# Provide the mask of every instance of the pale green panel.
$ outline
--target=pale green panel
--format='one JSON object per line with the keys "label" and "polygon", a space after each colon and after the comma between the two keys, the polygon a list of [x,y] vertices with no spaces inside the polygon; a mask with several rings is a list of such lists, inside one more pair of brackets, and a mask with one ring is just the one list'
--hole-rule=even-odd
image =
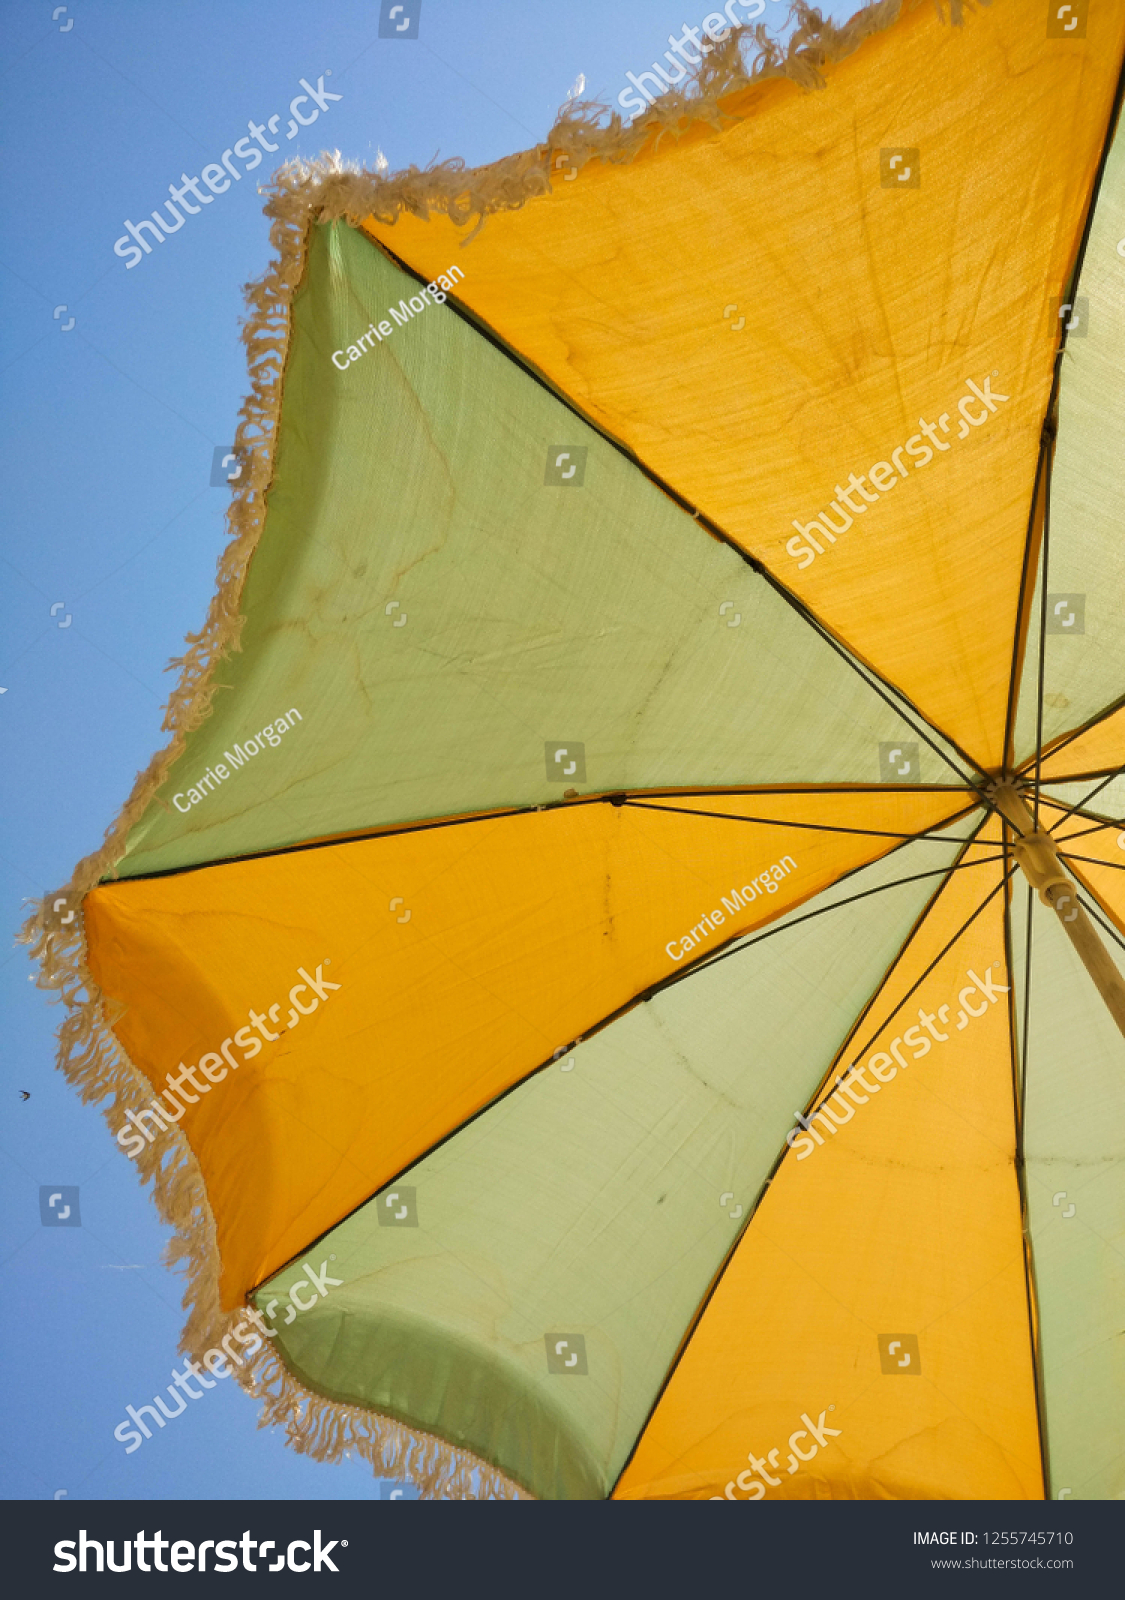
{"label": "pale green panel", "polygon": [[[1052,1498],[1115,1499],[1125,1498],[1125,1189],[1125,1043],[1056,917],[1033,898],[1032,965],[1025,1131],[1026,1183],[1038,1299]],[[1022,1040],[1028,890],[1019,876],[1012,907],[1016,1011]],[[1125,973],[1125,952],[1104,936],[1119,969]]]}
{"label": "pale green panel", "polygon": [[[1125,136],[1119,127],[1105,171],[1075,299],[1077,326],[1070,331],[1061,371],[1058,430],[1052,480],[1048,591],[1060,631],[1046,633],[1044,743],[1085,722],[1125,693],[1125,531],[1121,515],[1125,497],[1125,260],[1116,247],[1125,237]],[[1016,730],[1016,763],[1035,753],[1039,609],[1038,601],[1028,642]],[[1068,600],[1081,595],[1083,615]]]}
{"label": "pale green panel", "polygon": [[[488,1109],[329,1234],[316,1249],[317,1261],[334,1251],[333,1271],[344,1282],[286,1327],[274,1312],[285,1358],[308,1386],[335,1399],[374,1407],[476,1452],[546,1499],[604,1497],[619,1475],[683,1338],[796,1120],[942,877],[891,888],[802,923],[795,919],[869,888],[950,864],[956,845],[923,840],[848,878],[785,920],[793,926],[687,977],[632,1010]],[[297,1274],[287,1269],[256,1295],[261,1310],[282,1298]],[[994,886],[996,867],[978,868],[982,889]],[[946,839],[962,838],[980,818],[964,820]]]}
{"label": "pale green panel", "polygon": [[[917,735],[735,552],[705,532],[626,459],[449,308],[433,304],[341,373],[330,356],[417,288],[360,235],[344,225],[314,230],[307,282],[297,297],[275,477],[264,535],[245,586],[243,649],[218,667],[215,706],[129,839],[122,874],[160,870],[397,822],[561,799],[564,790],[881,780],[880,746],[918,743]],[[301,720],[235,770],[225,754],[294,707]],[[955,783],[951,768],[922,743],[910,777]],[[567,746],[568,756],[548,768],[547,742]],[[544,479],[574,469],[573,486]]]}

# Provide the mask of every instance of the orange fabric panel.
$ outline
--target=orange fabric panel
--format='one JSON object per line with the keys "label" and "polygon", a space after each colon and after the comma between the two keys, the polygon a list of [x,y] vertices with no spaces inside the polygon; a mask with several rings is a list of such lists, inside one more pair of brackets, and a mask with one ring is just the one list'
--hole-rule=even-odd
{"label": "orange fabric panel", "polygon": [[[1018,1499],[1043,1495],[1019,1193],[1014,1168],[1015,1135],[1008,1003],[1003,921],[1004,892],[997,894],[886,1027],[887,1016],[1000,878],[1001,868],[984,866],[954,876],[896,966],[831,1076],[858,1058],[865,1065],[858,1095],[877,1085],[819,1146],[800,1131],[718,1284],[615,1492],[619,1498],[823,1498]],[[753,1455],[776,1482],[754,1492]],[[994,850],[1000,833],[994,822],[980,837]],[[821,1427],[825,1432],[818,1447],[804,1417]],[[973,971],[993,993],[974,987]]]}
{"label": "orange fabric panel", "polygon": [[[1042,764],[1042,775],[1045,780],[1060,781],[1072,776],[1107,772],[1125,765],[1125,706],[1095,724],[1054,753],[1045,757]],[[1036,766],[1032,762],[1026,764],[1023,770],[1033,774]]]}
{"label": "orange fabric panel", "polygon": [[[157,1085],[210,1052],[212,1070],[227,1074],[187,1106],[181,1125],[200,1161],[217,1227],[228,1307],[486,1103],[641,991],[686,965],[681,940],[696,927],[696,956],[765,921],[894,846],[895,840],[767,826],[600,803],[392,835],[101,886],[84,902],[91,968],[102,990],[126,1006],[115,1030],[130,1058]],[[914,832],[953,814],[961,798],[947,789],[878,793],[706,796],[660,803]],[[322,968],[321,979],[340,984],[303,1017],[290,989]],[[763,875],[776,885],[727,917],[720,902],[733,889]],[[235,1033],[244,1026],[261,1050],[243,1065]],[[778,878],[765,871],[789,857]],[[665,949],[679,940],[679,964]]]}
{"label": "orange fabric panel", "polygon": [[[456,295],[638,457],[755,555],[986,769],[1000,766],[1023,546],[1058,333],[1048,300],[1061,294],[1076,252],[1114,97],[1125,37],[1125,6],[1092,6],[1084,41],[1047,40],[1042,0],[1006,0],[949,27],[921,5],[826,73],[827,89],[812,94],[777,80],[729,100],[744,119],[720,132],[700,124],[623,164],[593,162],[520,210],[492,215],[470,245],[443,215],[366,221],[367,230],[429,279],[455,260],[466,272]],[[786,546],[826,509],[840,535],[820,552]],[[892,171],[891,151],[908,151]]]}

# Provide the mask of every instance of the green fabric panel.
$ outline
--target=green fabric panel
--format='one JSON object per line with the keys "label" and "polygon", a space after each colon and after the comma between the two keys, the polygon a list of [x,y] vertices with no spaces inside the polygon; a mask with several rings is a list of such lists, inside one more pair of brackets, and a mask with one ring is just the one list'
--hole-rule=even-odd
{"label": "green fabric panel", "polygon": [[[620,1018],[488,1109],[326,1236],[310,1254],[314,1266],[334,1253],[333,1273],[344,1281],[287,1326],[277,1322],[283,1357],[310,1388],[337,1400],[366,1405],[470,1449],[545,1499],[607,1496],[644,1424],[675,1353],[788,1134],[941,878],[902,885],[788,928],[796,918],[869,888],[946,865],[980,817],[963,819],[940,840],[914,842],[837,885],[779,923],[786,930],[695,973]],[[576,1351],[575,1334],[585,1340],[586,1374],[548,1371],[547,1335]],[[264,1311],[303,1273],[300,1262],[259,1290],[255,1303]],[[413,1189],[416,1225],[390,1226],[405,1187]]]}
{"label": "green fabric panel", "polygon": [[[1125,498],[1125,262],[1116,247],[1125,236],[1125,132],[1118,129],[1103,178],[1075,300],[1089,302],[1086,336],[1070,332],[1061,370],[1058,431],[1052,479],[1048,590],[1050,595],[1084,595],[1084,633],[1047,632],[1045,643],[1044,742],[1080,725],[1117,700],[1125,687],[1125,636],[1121,624],[1125,586],[1125,539],[1122,532],[1122,505]],[[1035,751],[1039,608],[1038,599],[1028,639],[1016,732],[1017,764]]]}
{"label": "green fabric panel", "polygon": [[[445,304],[429,306],[342,373],[330,356],[417,288],[364,237],[341,223],[315,229],[306,281],[296,299],[276,467],[265,532],[245,585],[243,649],[218,667],[215,706],[128,840],[122,875],[168,869],[400,821],[559,800],[568,784],[582,791],[803,781],[880,781],[879,744],[918,738],[737,554],[710,536],[622,456]],[[235,771],[223,755],[294,707],[301,721]],[[581,488],[544,483],[552,448],[587,451]],[[585,777],[547,771],[546,741],[584,743]],[[950,768],[923,744],[919,776],[926,782],[956,782]],[[188,814],[191,787],[225,766]]]}
{"label": "green fabric panel", "polygon": [[[1071,1499],[1125,1499],[1125,1184],[1125,1042],[1057,919],[1033,898],[1031,999],[1026,1087],[1025,1149],[1029,1218],[1037,1289],[1052,1499],[1067,1489]],[[1011,911],[1017,1016],[1022,1026],[1028,890],[1019,874]],[[1106,935],[1104,941],[1124,974],[1125,953]]]}

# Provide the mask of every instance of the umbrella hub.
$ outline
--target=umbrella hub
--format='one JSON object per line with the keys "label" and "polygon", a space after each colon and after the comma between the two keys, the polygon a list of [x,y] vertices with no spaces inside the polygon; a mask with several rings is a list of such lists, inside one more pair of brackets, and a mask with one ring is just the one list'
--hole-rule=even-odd
{"label": "umbrella hub", "polygon": [[1015,781],[1000,780],[989,786],[988,792],[995,806],[1013,828],[1017,836],[1013,848],[1017,861],[1044,905],[1056,908],[1056,891],[1061,889],[1069,894],[1074,890],[1074,882],[1065,872],[1059,859],[1056,841],[1050,833],[1036,826],[1035,819]]}

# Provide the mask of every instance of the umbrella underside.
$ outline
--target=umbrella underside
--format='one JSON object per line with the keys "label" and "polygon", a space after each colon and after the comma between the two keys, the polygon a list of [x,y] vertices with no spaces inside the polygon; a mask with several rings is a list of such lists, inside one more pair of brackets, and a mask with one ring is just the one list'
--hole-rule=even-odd
{"label": "umbrella underside", "polygon": [[[581,142],[575,178],[492,214],[476,237],[437,208],[439,179],[297,174],[277,189],[282,261],[248,331],[264,445],[240,431],[251,478],[231,519],[239,542],[205,640],[216,664],[190,655],[173,747],[142,777],[115,836],[80,869],[82,924],[38,923],[48,980],[90,989],[63,1038],[71,1074],[92,1099],[112,1092],[111,1129],[187,1242],[193,1355],[257,1323],[267,1342],[243,1371],[299,1447],[328,1460],[351,1447],[441,1493],[520,1492],[551,1498],[1112,1498],[1125,1494],[1122,1037],[1057,914],[1038,901],[1019,864],[1056,861],[1114,988],[1125,974],[1125,754],[1120,445],[1125,386],[1125,147],[1112,144],[1125,18],[1094,6],[1084,40],[1043,39],[1039,6],[1012,1],[949,27],[915,7],[825,68],[822,94],[778,76],[731,88],[720,129],[695,120],[658,142],[638,126],[628,163]],[[894,194],[878,178],[887,145],[921,150],[921,187]],[[1068,293],[1088,320],[1061,355],[1055,305]],[[1013,848],[1028,805],[1055,845]]]}

